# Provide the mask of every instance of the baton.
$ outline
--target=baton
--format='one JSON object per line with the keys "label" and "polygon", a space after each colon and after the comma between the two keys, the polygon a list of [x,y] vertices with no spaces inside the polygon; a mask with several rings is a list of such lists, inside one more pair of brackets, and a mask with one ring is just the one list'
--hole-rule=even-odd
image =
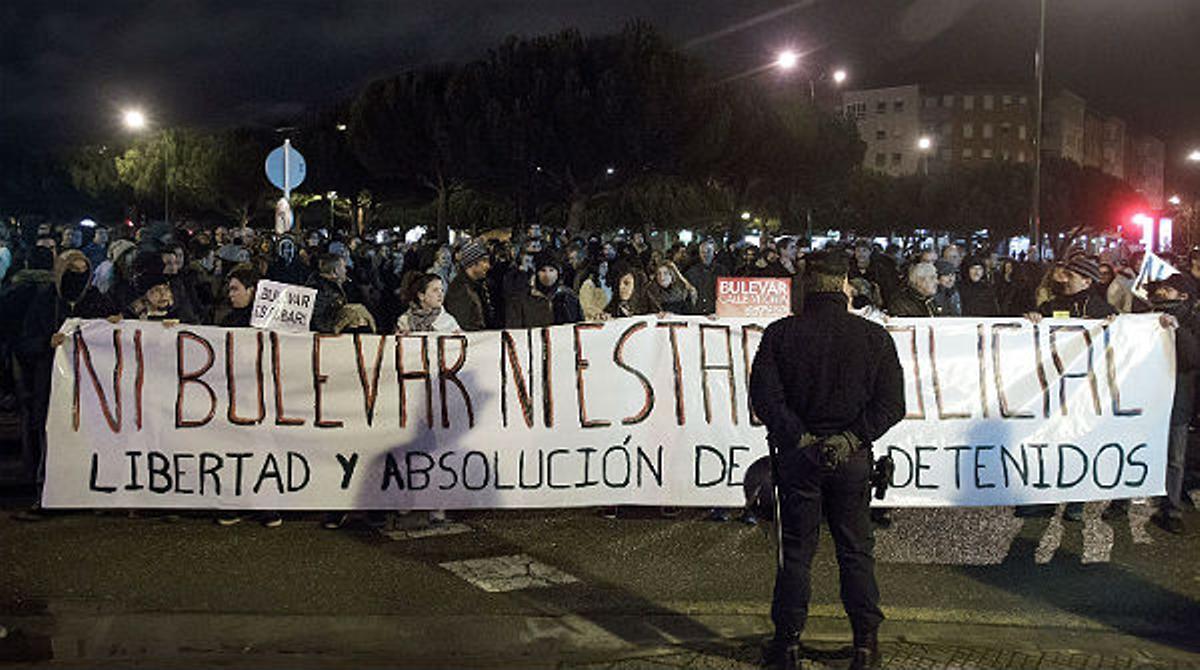
{"label": "baton", "polygon": [[783,571],[783,551],[782,544],[783,538],[780,489],[779,484],[779,472],[776,449],[772,441],[768,440],[768,445],[771,468],[771,484],[773,491],[773,499],[776,535],[776,553],[777,571]]}

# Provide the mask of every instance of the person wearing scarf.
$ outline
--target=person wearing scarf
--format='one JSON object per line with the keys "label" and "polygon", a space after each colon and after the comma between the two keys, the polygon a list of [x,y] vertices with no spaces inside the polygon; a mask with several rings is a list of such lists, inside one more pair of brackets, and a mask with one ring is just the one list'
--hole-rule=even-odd
{"label": "person wearing scarf", "polygon": [[461,330],[457,321],[443,306],[446,288],[443,278],[436,273],[413,273],[409,278],[408,286],[402,293],[408,297],[409,308],[397,319],[396,332],[402,334],[417,332],[452,332]]}

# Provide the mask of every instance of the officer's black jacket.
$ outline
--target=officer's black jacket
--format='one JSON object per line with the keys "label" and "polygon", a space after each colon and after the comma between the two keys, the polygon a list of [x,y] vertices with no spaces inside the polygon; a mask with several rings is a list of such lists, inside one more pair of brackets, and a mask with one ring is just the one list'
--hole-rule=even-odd
{"label": "officer's black jacket", "polygon": [[904,417],[905,409],[903,376],[893,340],[883,327],[847,311],[847,298],[839,293],[816,293],[806,296],[803,313],[773,322],[765,329],[752,366],[750,393],[753,410],[768,428],[768,440],[780,450],[793,446],[805,432],[821,436],[850,430],[866,445],[873,443]]}

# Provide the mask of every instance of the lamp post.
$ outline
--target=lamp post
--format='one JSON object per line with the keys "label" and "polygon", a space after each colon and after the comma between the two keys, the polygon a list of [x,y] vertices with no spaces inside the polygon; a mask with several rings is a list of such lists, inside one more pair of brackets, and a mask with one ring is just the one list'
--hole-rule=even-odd
{"label": "lamp post", "polygon": [[1036,98],[1036,114],[1034,134],[1034,168],[1030,223],[1030,247],[1032,260],[1041,261],[1040,214],[1041,167],[1044,88],[1044,60],[1045,44],[1046,0],[1040,0],[1039,29],[1038,40],[1035,56]]}
{"label": "lamp post", "polygon": [[929,156],[933,148],[933,139],[929,136],[925,135],[918,138],[917,147],[922,157],[922,161],[923,175],[928,177],[929,173]]}
{"label": "lamp post", "polygon": [[[812,72],[808,78],[810,101],[815,105],[815,85],[818,80],[829,79],[837,86],[843,85],[848,80],[848,72],[843,68],[838,68],[831,71]],[[786,72],[796,69],[799,65],[800,55],[793,50],[788,49],[778,53],[774,63],[775,67]]]}
{"label": "lamp post", "polygon": [[[169,148],[165,127],[162,132],[160,149],[162,154],[164,182],[164,223],[169,225],[169,192],[170,180],[168,148]],[[134,132],[140,132],[146,128],[148,124],[145,114],[139,109],[133,108],[123,112],[122,119],[126,128]]]}

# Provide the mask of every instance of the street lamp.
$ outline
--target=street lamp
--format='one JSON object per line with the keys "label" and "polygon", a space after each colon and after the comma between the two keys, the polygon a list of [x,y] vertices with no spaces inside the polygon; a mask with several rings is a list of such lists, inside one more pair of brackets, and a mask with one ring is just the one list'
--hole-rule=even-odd
{"label": "street lamp", "polygon": [[838,85],[843,84],[846,80],[848,76],[847,72],[843,69],[838,69],[833,72],[832,77],[833,81]]}
{"label": "street lamp", "polygon": [[1188,160],[1192,162],[1200,162],[1200,149],[1196,149],[1191,151],[1188,156]]}
{"label": "street lamp", "polygon": [[779,53],[776,60],[776,65],[784,70],[789,70],[793,69],[797,66],[799,59],[799,55],[794,51],[789,49]]}
{"label": "street lamp", "polygon": [[1176,194],[1171,196],[1168,200],[1168,203],[1175,206],[1179,206],[1182,202],[1180,196]]}
{"label": "street lamp", "polygon": [[[164,128],[161,140],[161,150],[163,163],[164,185],[164,223],[169,225],[169,191],[170,181],[168,149],[166,132]],[[141,110],[136,108],[132,108],[122,112],[122,121],[126,128],[134,132],[139,132],[147,128],[148,122],[147,118]]]}
{"label": "street lamp", "polygon": [[130,109],[123,112],[123,122],[126,127],[131,130],[142,130],[146,125],[146,118],[143,112],[137,109]]}
{"label": "street lamp", "polygon": [[928,177],[929,171],[928,169],[929,157],[933,147],[933,141],[931,137],[927,135],[924,135],[918,138],[917,147],[922,156],[923,170],[924,175]]}

